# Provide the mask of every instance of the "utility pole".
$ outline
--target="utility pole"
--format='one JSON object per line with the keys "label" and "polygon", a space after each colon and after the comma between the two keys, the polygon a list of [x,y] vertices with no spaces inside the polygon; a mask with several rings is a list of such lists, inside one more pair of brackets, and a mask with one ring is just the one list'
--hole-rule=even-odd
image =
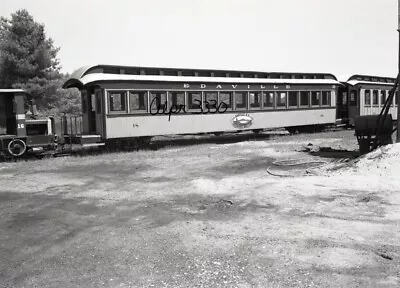
{"label": "utility pole", "polygon": [[[394,97],[396,97],[397,109],[397,135],[396,142],[399,143],[400,141],[400,99],[399,95],[400,89],[396,89],[398,90],[394,92],[396,93]],[[399,64],[398,71],[399,75],[400,73],[400,0],[398,0],[398,28],[397,30],[399,34],[399,45],[398,50],[399,48],[398,54],[399,52],[398,61],[398,66]]]}

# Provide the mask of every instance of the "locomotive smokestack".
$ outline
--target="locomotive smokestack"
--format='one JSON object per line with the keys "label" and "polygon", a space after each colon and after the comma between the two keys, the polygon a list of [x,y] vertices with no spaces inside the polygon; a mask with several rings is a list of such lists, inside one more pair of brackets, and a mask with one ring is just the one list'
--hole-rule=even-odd
{"label": "locomotive smokestack", "polygon": [[37,107],[34,99],[32,99],[32,114],[33,116],[37,116],[38,114]]}

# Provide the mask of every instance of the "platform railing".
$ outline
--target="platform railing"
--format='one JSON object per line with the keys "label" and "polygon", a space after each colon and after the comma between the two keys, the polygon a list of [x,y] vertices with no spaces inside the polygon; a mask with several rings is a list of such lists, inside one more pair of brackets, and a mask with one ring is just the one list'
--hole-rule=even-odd
{"label": "platform railing", "polygon": [[63,115],[61,118],[61,134],[64,135],[77,136],[82,135],[82,115],[76,116],[71,116]]}
{"label": "platform railing", "polygon": [[79,140],[83,133],[82,124],[82,115],[76,115],[68,116],[65,114],[61,117],[60,122],[61,126],[60,141],[59,141],[64,149],[64,145],[68,144],[70,145],[74,144],[78,144]]}

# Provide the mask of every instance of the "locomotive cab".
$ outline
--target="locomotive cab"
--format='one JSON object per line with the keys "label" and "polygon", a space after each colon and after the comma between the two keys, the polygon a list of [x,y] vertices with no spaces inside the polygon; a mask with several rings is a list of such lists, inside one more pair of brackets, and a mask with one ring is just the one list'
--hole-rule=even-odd
{"label": "locomotive cab", "polygon": [[28,103],[27,98],[27,94],[24,90],[18,89],[0,89],[0,155],[6,156],[21,157],[27,153],[52,149],[56,147],[56,140],[54,130],[54,119],[51,118],[37,119],[35,113],[33,113],[32,119],[28,119],[25,109]]}
{"label": "locomotive cab", "polygon": [[0,89],[0,135],[15,135],[23,138],[26,134],[25,127],[24,100],[24,91],[17,89]]}

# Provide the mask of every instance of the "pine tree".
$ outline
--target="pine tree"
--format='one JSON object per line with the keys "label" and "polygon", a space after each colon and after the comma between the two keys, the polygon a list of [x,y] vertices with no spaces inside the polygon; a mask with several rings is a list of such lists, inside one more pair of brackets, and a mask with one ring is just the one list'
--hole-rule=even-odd
{"label": "pine tree", "polygon": [[44,25],[35,22],[32,16],[26,10],[22,9],[12,14],[10,19],[0,17],[0,88],[21,88],[26,90],[35,100],[39,108],[45,109],[52,108],[56,105],[57,99],[57,92],[59,88],[59,83],[62,76],[60,72],[61,67],[57,55],[60,49],[55,47],[52,39],[46,36]]}

